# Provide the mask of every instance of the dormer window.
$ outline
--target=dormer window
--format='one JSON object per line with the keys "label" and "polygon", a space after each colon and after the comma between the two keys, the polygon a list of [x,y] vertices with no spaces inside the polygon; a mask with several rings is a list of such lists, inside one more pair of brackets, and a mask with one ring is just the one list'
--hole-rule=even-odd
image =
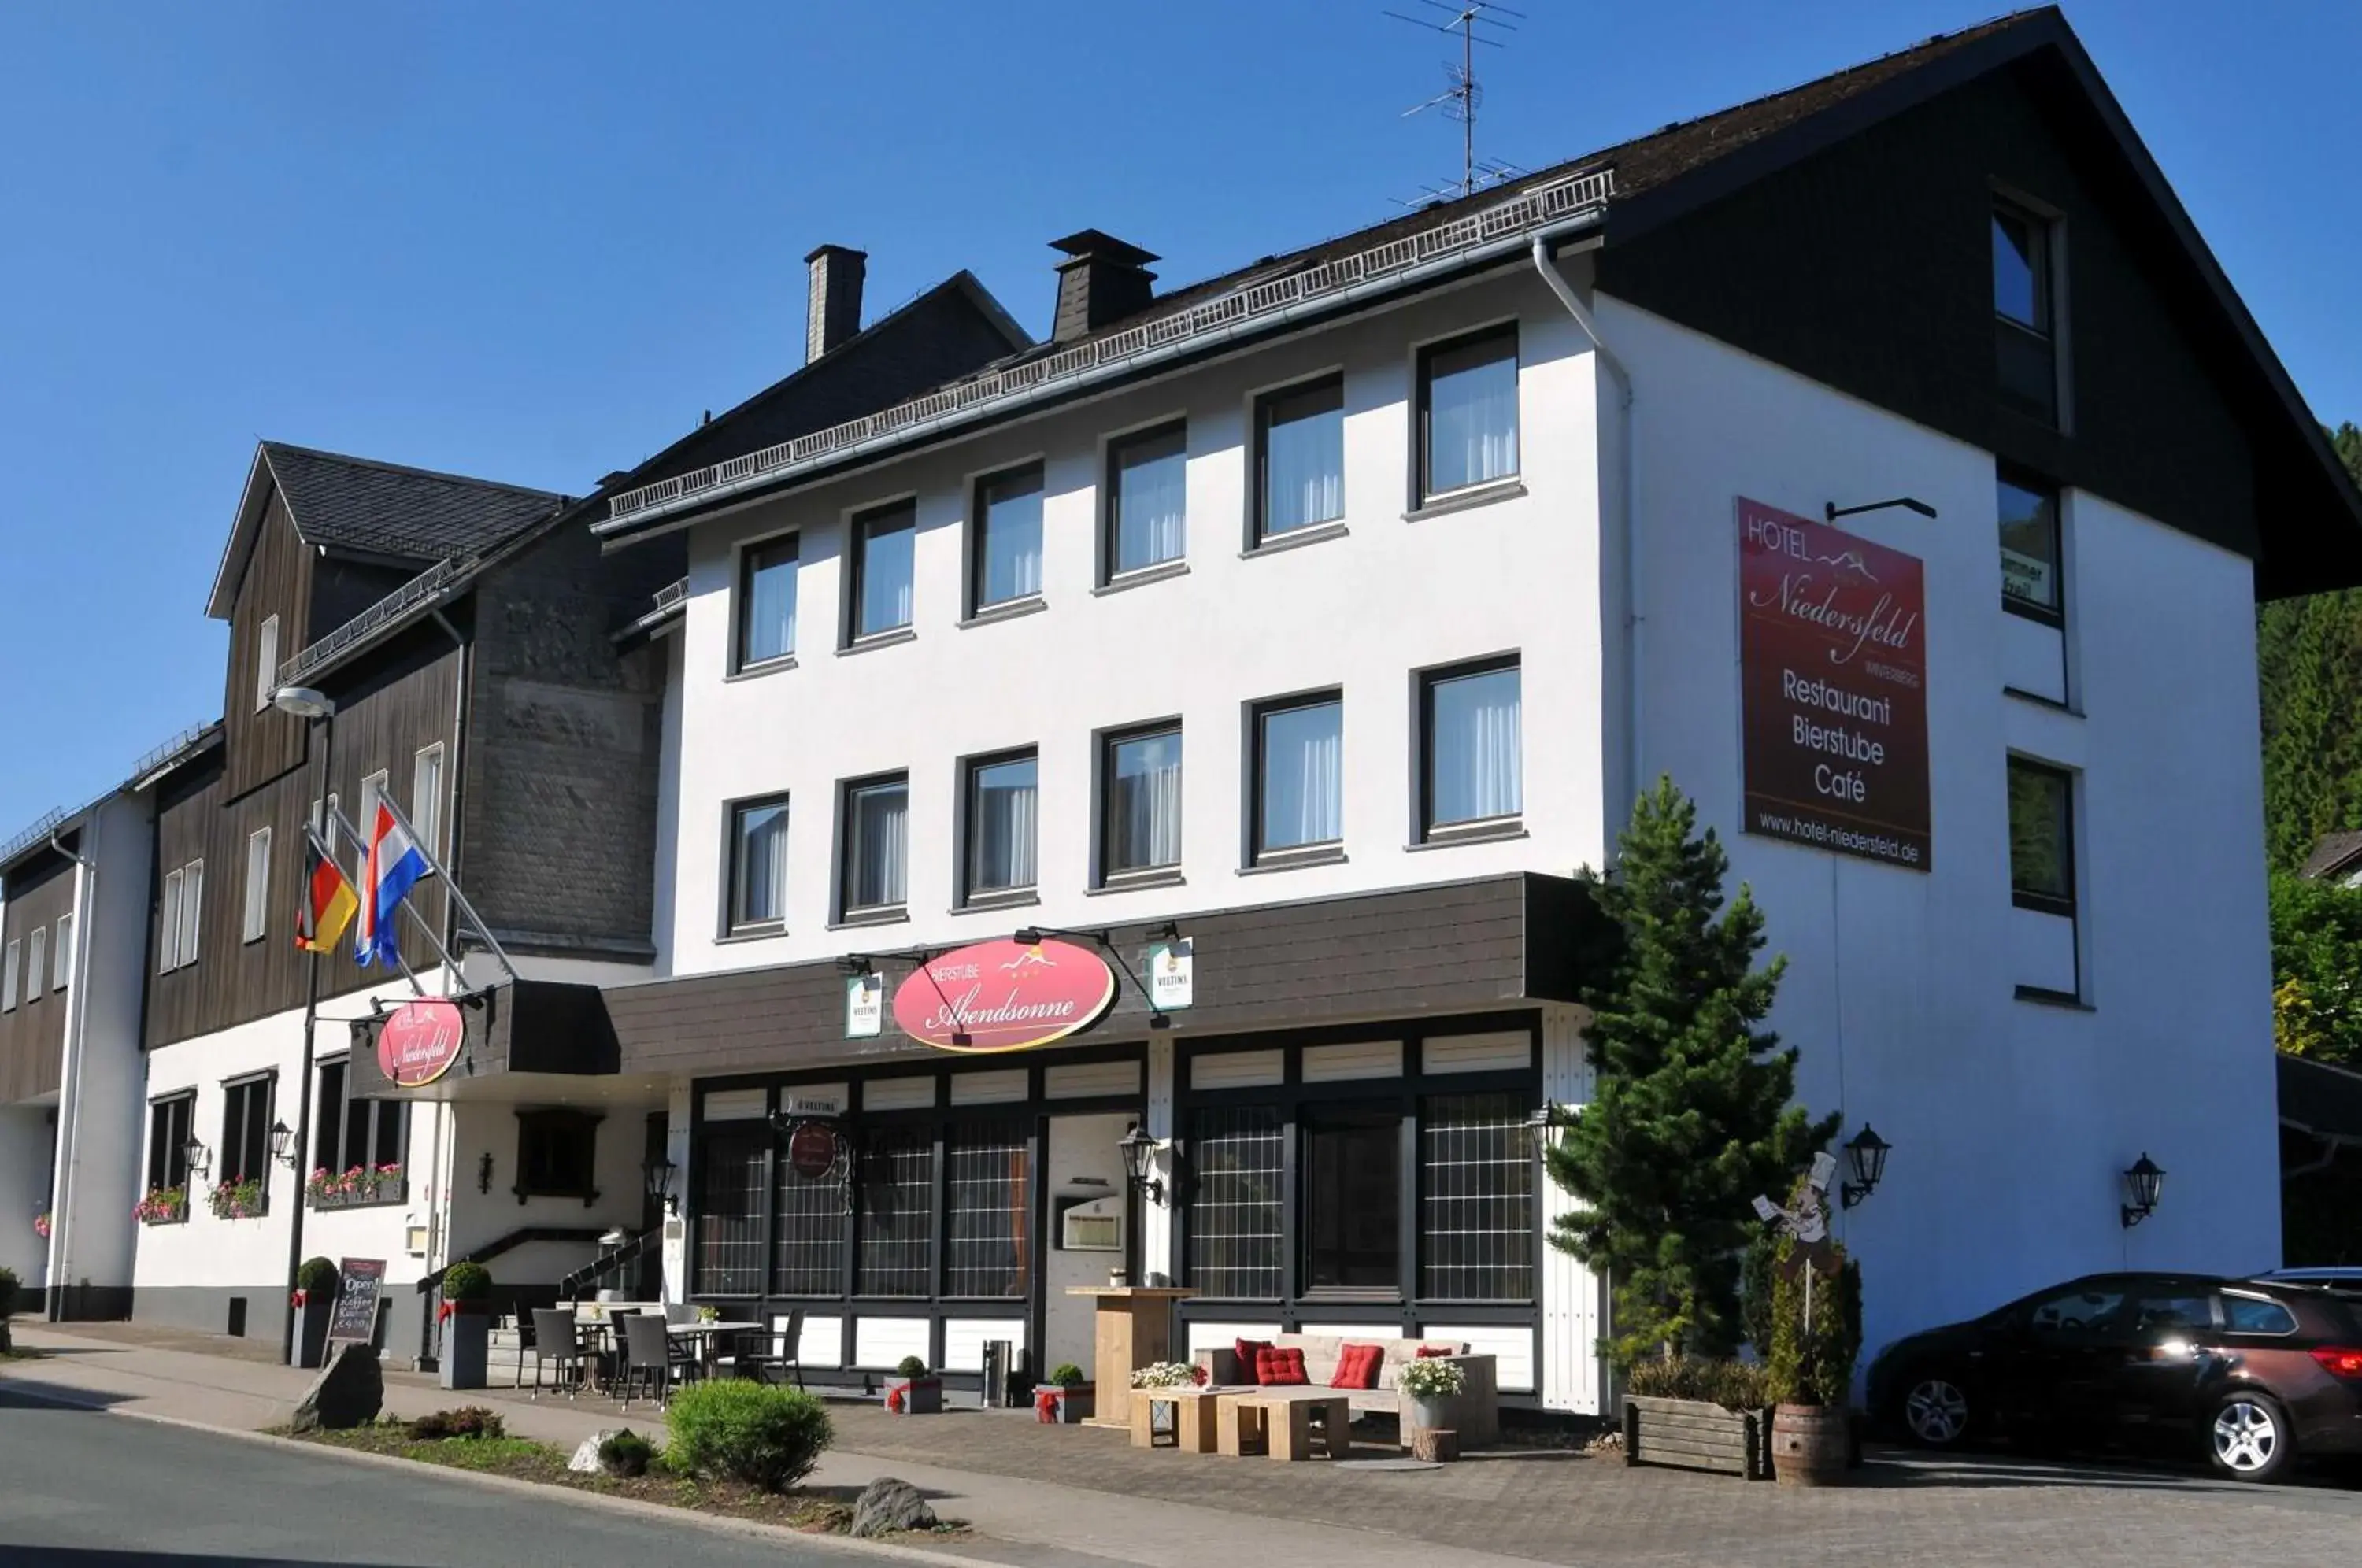
{"label": "dormer window", "polygon": [[2058,424],[2057,295],[2054,274],[2055,225],[2024,208],[2004,203],[1996,204],[1991,219],[1998,382],[2004,403],[2046,424]]}

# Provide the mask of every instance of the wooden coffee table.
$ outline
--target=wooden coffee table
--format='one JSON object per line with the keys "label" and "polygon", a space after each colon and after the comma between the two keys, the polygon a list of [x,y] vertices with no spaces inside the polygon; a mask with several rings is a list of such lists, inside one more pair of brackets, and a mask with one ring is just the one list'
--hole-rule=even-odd
{"label": "wooden coffee table", "polygon": [[1312,1458],[1317,1434],[1320,1456],[1335,1459],[1348,1458],[1351,1451],[1351,1402],[1346,1395],[1320,1391],[1310,1393],[1270,1393],[1228,1397],[1217,1415],[1223,1454],[1244,1452],[1253,1428],[1260,1428],[1268,1458],[1282,1463]]}
{"label": "wooden coffee table", "polygon": [[1197,1388],[1130,1389],[1129,1411],[1131,1446],[1146,1448],[1157,1446],[1153,1425],[1154,1408],[1160,1404],[1173,1407],[1175,1447],[1186,1452],[1205,1453],[1214,1452],[1220,1394]]}

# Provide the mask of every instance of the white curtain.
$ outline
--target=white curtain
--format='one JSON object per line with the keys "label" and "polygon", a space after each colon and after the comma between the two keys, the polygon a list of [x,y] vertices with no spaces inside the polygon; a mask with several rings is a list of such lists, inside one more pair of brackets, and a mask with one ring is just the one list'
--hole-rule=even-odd
{"label": "white curtain", "polygon": [[1460,353],[1440,353],[1431,363],[1429,395],[1430,450],[1429,489],[1431,494],[1511,477],[1518,471],[1517,381],[1518,365],[1513,348],[1505,355],[1497,348],[1482,350],[1496,357],[1471,361]]}
{"label": "white curtain", "polygon": [[1521,812],[1521,673],[1512,668],[1437,682],[1433,693],[1433,771],[1431,780],[1433,821],[1439,824],[1514,815]]}
{"label": "white curtain", "polygon": [[1112,813],[1115,841],[1109,847],[1109,869],[1118,871],[1178,864],[1181,856],[1182,755],[1180,736],[1170,734],[1129,744],[1119,754]]}
{"label": "white curtain", "polygon": [[979,607],[1037,595],[1042,591],[1042,493],[1037,482],[1031,490],[988,502],[984,540],[984,579],[977,600]]}
{"label": "white curtain", "polygon": [[795,650],[798,561],[792,557],[782,562],[765,560],[753,570],[747,613],[745,662],[753,663],[783,657]]}
{"label": "white curtain", "polygon": [[899,785],[864,790],[855,795],[855,866],[850,907],[859,909],[895,905],[904,902],[907,833],[907,787]]}
{"label": "white curtain", "polygon": [[1330,702],[1308,707],[1274,712],[1264,717],[1264,757],[1263,848],[1277,850],[1341,839],[1341,707]]}
{"label": "white curtain", "polygon": [[1178,434],[1151,441],[1120,458],[1117,549],[1113,569],[1120,573],[1179,558],[1185,553],[1186,465],[1182,438]]}
{"label": "white curtain", "polygon": [[1266,491],[1264,533],[1275,536],[1342,516],[1342,417],[1341,398],[1293,417],[1274,416],[1265,432]]}
{"label": "white curtain", "polygon": [[788,812],[785,805],[753,809],[742,818],[741,881],[738,918],[743,924],[763,922],[785,919]]}
{"label": "white curtain", "polygon": [[861,565],[861,593],[859,635],[870,635],[907,626],[912,619],[913,526],[908,520],[869,532],[865,539]]}
{"label": "white curtain", "polygon": [[1034,765],[1029,762],[979,769],[975,831],[977,834],[972,886],[977,891],[1032,887],[1036,879],[1037,792]]}

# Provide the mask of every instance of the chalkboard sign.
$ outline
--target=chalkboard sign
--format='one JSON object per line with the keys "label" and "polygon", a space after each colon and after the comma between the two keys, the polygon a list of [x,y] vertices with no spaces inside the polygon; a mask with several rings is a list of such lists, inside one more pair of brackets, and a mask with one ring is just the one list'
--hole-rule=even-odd
{"label": "chalkboard sign", "polygon": [[379,1299],[386,1267],[384,1260],[344,1258],[339,1263],[341,1276],[327,1338],[331,1344],[349,1343],[366,1345],[373,1342]]}

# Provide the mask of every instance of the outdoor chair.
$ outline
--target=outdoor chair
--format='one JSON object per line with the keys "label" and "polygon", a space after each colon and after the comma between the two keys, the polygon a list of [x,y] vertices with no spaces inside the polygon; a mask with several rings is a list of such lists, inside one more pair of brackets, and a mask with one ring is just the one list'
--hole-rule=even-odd
{"label": "outdoor chair", "polygon": [[624,1320],[623,1408],[627,1410],[635,1389],[645,1387],[663,1409],[677,1375],[684,1378],[695,1374],[694,1359],[686,1355],[685,1347],[677,1346],[663,1320],[653,1313],[636,1313]]}
{"label": "outdoor chair", "polygon": [[533,1309],[535,1380],[531,1397],[536,1397],[543,1386],[544,1364],[555,1364],[560,1386],[570,1399],[578,1395],[584,1382],[588,1364],[572,1311],[563,1309]]}
{"label": "outdoor chair", "polygon": [[800,1365],[800,1337],[804,1321],[804,1309],[790,1309],[783,1322],[767,1335],[760,1336],[767,1348],[748,1351],[743,1345],[758,1338],[754,1333],[743,1337],[741,1350],[733,1357],[723,1358],[723,1364],[731,1365],[736,1376],[771,1383],[777,1382],[782,1371],[791,1373],[799,1388],[804,1386]]}

